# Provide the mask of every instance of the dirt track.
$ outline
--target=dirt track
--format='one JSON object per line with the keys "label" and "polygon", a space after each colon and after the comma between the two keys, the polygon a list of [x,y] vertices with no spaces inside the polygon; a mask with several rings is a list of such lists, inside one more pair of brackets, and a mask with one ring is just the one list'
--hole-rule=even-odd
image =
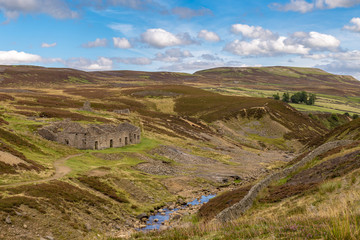
{"label": "dirt track", "polygon": [[28,184],[41,183],[47,182],[53,180],[59,179],[63,177],[71,172],[71,168],[70,168],[64,164],[68,159],[82,155],[83,154],[74,154],[76,155],[72,155],[65,157],[61,158],[55,161],[53,165],[55,170],[55,174],[50,177],[43,179],[30,181],[14,183],[10,184],[0,185],[0,188],[3,188],[14,187]]}

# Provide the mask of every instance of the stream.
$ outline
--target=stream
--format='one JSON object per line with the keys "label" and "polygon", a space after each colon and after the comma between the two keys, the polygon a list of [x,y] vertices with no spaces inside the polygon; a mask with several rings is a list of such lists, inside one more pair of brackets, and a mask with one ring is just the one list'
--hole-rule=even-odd
{"label": "stream", "polygon": [[[212,198],[213,198],[217,195],[214,194],[209,194],[211,195],[204,196],[204,195],[199,199],[195,199],[192,201],[187,203],[187,204],[180,208],[176,208],[172,210],[170,210],[167,208],[163,208],[163,212],[162,213],[158,213],[155,215],[150,216],[148,220],[146,222],[146,226],[145,228],[137,229],[142,231],[155,230],[159,230],[161,226],[164,221],[168,221],[170,219],[170,215],[175,212],[181,209],[184,209],[190,206],[195,205],[206,203]],[[155,219],[159,220],[155,223]]]}

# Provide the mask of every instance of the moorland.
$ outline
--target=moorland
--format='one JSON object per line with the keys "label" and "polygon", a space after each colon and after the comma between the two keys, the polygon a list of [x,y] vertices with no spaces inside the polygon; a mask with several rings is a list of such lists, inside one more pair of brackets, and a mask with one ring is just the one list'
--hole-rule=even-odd
{"label": "moorland", "polygon": [[[360,111],[360,82],[352,77],[331,74],[318,69],[286,67],[237,68],[217,68],[200,71],[193,74],[165,72],[115,71],[87,72],[72,69],[46,68],[34,66],[0,66],[0,212],[0,238],[5,239],[120,239],[124,238],[145,239],[236,239],[301,238],[358,239],[360,234],[359,223],[359,193],[360,119],[356,119]],[[101,150],[80,150],[44,139],[37,132],[38,128],[62,120],[68,120],[86,124],[113,124],[129,122],[141,128],[142,139],[140,144]],[[258,193],[249,210],[225,223],[215,221],[217,214],[243,199],[252,187],[271,174],[295,165],[321,146],[336,141],[344,141],[342,145],[327,150],[307,161],[305,165],[269,184]],[[217,195],[206,204],[189,207],[173,216],[157,231],[148,232],[138,231],[150,215],[166,207],[177,208],[185,203],[209,194]],[[274,94],[292,93],[304,91],[317,95],[315,105],[289,103],[273,99]],[[86,100],[94,111],[80,110]],[[129,114],[119,114],[115,110],[129,109]]]}

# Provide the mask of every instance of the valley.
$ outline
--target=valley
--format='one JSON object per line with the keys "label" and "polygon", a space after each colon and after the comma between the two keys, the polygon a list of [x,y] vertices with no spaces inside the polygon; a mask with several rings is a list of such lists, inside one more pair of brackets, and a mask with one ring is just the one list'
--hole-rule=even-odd
{"label": "valley", "polygon": [[[310,237],[336,239],[335,234],[348,234],[355,239],[358,233],[357,223],[358,189],[358,167],[360,132],[360,120],[352,116],[360,113],[360,82],[351,77],[330,74],[318,69],[281,67],[251,68],[224,68],[204,70],[193,74],[162,72],[113,71],[87,72],[70,69],[45,68],[33,66],[2,66],[0,73],[0,196],[0,239],[34,239],[51,237],[55,239],[175,239],[298,238]],[[80,149],[47,140],[39,135],[38,130],[55,122],[65,120],[85,124],[116,124],[128,122],[141,129],[141,142],[137,144],[99,150],[91,149]],[[327,143],[342,140],[350,141],[310,159],[304,166],[271,183],[259,192],[250,209],[229,223],[219,224],[213,220],[217,211],[233,205],[242,199],[254,185],[271,174],[281,171],[301,161],[307,154]],[[192,207],[162,225],[161,231],[149,232],[138,231],[150,215],[161,212],[165,208],[176,208],[210,193],[218,195],[206,204]],[[273,94],[303,90],[317,94],[316,105],[287,103],[272,99]],[[344,232],[336,221],[348,222],[350,232]],[[91,112],[81,107],[86,101],[91,104]],[[345,203],[345,208],[335,208]]]}

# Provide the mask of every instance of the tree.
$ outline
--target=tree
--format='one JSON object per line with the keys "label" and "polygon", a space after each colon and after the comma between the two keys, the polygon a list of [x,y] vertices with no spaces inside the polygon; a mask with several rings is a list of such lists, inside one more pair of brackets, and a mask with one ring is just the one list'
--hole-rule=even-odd
{"label": "tree", "polygon": [[307,105],[314,105],[315,103],[316,98],[316,94],[314,94],[310,93],[309,96],[308,100],[306,102]]}
{"label": "tree", "polygon": [[291,102],[294,103],[300,103],[301,99],[301,92],[299,92],[295,93],[295,94],[291,96]]}
{"label": "tree", "polygon": [[280,98],[279,93],[275,94],[274,93],[273,98],[276,100],[280,100]]}
{"label": "tree", "polygon": [[299,95],[300,99],[299,102],[302,103],[307,103],[308,95],[306,91],[301,91]]}
{"label": "tree", "polygon": [[287,92],[283,94],[282,99],[283,102],[287,102],[287,104],[290,100],[290,97],[289,92],[288,94]]}

